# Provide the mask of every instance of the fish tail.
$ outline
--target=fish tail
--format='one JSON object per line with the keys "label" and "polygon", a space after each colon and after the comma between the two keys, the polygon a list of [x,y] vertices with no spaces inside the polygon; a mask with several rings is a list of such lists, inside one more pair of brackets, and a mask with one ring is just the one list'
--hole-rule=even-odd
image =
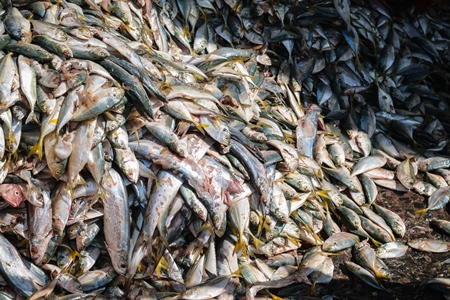
{"label": "fish tail", "polygon": [[328,213],[329,211],[329,206],[327,201],[323,201],[323,203],[322,203],[324,208]]}
{"label": "fish tail", "polygon": [[191,33],[189,29],[189,25],[185,26],[183,29],[183,33],[184,35],[188,40],[191,39]]}
{"label": "fish tail", "polygon": [[331,200],[331,198],[328,193],[331,190],[318,190],[316,191],[315,192],[316,196],[317,195],[328,199]]}
{"label": "fish tail", "polygon": [[238,277],[242,278],[241,271],[242,273],[242,268],[244,267],[242,267],[238,269],[237,270],[228,276],[233,277]]}
{"label": "fish tail", "polygon": [[323,241],[313,230],[311,233],[313,237],[316,242],[316,245],[320,245],[324,242]]}
{"label": "fish tail", "polygon": [[158,279],[161,275],[161,273],[163,269],[169,269],[169,265],[165,258],[163,257],[162,256],[158,264],[155,269],[155,273]]}
{"label": "fish tail", "polygon": [[279,297],[271,293],[267,290],[267,292],[273,300],[283,300],[286,298]]}
{"label": "fish tail", "polygon": [[369,236],[368,236],[369,238],[376,248],[378,248],[382,245],[384,245],[380,242],[379,242],[373,238]]}
{"label": "fish tail", "polygon": [[39,123],[39,121],[34,111],[31,111],[28,116],[25,122],[25,124],[27,124],[31,121],[36,122],[34,123]]}
{"label": "fish tail", "polygon": [[43,155],[43,149],[42,151],[43,146],[42,139],[41,137],[36,144],[31,148],[28,155],[30,156],[36,153],[38,155],[39,159],[42,159]]}
{"label": "fish tail", "polygon": [[395,240],[396,242],[396,237],[395,236],[392,232],[388,232],[388,233],[394,242]]}
{"label": "fish tail", "polygon": [[133,129],[134,134],[135,132],[137,143],[138,141],[138,147],[140,147],[140,140],[138,130],[135,126]]}
{"label": "fish tail", "polygon": [[78,258],[82,258],[84,257],[79,251],[75,250],[73,250],[71,254],[73,258],[73,259]]}
{"label": "fish tail", "polygon": [[169,244],[167,240],[162,234],[160,231],[160,234],[159,239],[161,240],[163,244],[166,248],[167,249],[171,248],[170,247]]}
{"label": "fish tail", "polygon": [[428,208],[423,209],[417,210],[413,213],[418,214],[419,214],[420,217],[424,217],[424,216],[428,210]]}
{"label": "fish tail", "polygon": [[256,212],[258,216],[258,227],[256,235],[257,236],[259,237],[261,233],[265,222],[264,217],[262,213],[258,211],[256,211]]}
{"label": "fish tail", "polygon": [[238,251],[236,250],[241,249],[243,254],[246,255],[247,255],[247,250],[242,238],[242,234],[240,234],[239,237],[238,241],[235,245],[235,247],[233,251],[233,255]]}
{"label": "fish tail", "polygon": [[301,244],[299,239],[292,237],[288,235],[287,234],[287,239],[297,246],[298,247],[300,247]]}
{"label": "fish tail", "polygon": [[260,247],[264,245],[264,242],[263,242],[254,236],[251,232],[252,231],[246,230],[247,233],[252,237],[253,241],[253,243],[258,251],[260,248]]}
{"label": "fish tail", "polygon": [[257,249],[259,250],[264,244],[264,242],[263,242],[259,239],[255,237],[253,238],[253,242],[256,248]]}
{"label": "fish tail", "polygon": [[323,178],[323,171],[320,169],[318,169],[316,173],[316,176],[320,178]]}
{"label": "fish tail", "polygon": [[373,272],[375,273],[376,278],[381,279],[390,279],[390,276],[384,274],[377,271]]}
{"label": "fish tail", "polygon": [[305,229],[314,239],[316,243],[316,245],[320,245],[322,241],[320,237],[315,233],[313,229],[309,227],[306,223],[302,221],[303,222],[301,222]]}
{"label": "fish tail", "polygon": [[67,192],[71,199],[74,199],[74,188],[76,184],[77,183],[72,182],[68,182],[67,185]]}
{"label": "fish tail", "polygon": [[[125,286],[127,291],[130,289],[133,279],[145,254],[147,250],[144,243],[141,243],[143,244],[136,245],[133,251],[133,255],[131,257],[127,271],[126,278],[126,284]],[[139,243],[139,238],[138,241]]]}
{"label": "fish tail", "polygon": [[76,178],[76,182],[75,180],[76,185],[85,185],[87,184],[83,177],[78,174]]}
{"label": "fish tail", "polygon": [[18,151],[17,151],[13,153],[11,157],[13,162],[16,162],[18,159]]}
{"label": "fish tail", "polygon": [[254,98],[262,105],[263,109],[263,110],[267,110],[267,104],[260,98],[258,97]]}
{"label": "fish tail", "polygon": [[207,230],[211,232],[213,234],[214,234],[214,230],[213,226],[212,226],[210,221],[209,220],[203,224],[197,231],[197,235],[198,234],[202,231],[206,229]]}
{"label": "fish tail", "polygon": [[315,287],[316,283],[317,282],[313,282],[311,288],[311,289],[313,296],[317,297],[318,293],[317,295],[316,285]]}
{"label": "fish tail", "polygon": [[96,196],[95,194],[96,198],[95,200],[98,201],[100,199],[107,199],[107,195],[104,189],[99,185],[98,188]]}
{"label": "fish tail", "polygon": [[203,124],[196,122],[194,122],[195,127],[204,135],[206,134],[205,130],[203,129],[209,126],[209,124]]}

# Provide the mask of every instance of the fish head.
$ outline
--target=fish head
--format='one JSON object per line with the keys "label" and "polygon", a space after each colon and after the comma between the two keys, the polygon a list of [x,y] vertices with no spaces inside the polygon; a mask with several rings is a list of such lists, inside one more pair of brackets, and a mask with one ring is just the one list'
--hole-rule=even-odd
{"label": "fish head", "polygon": [[24,200],[24,196],[21,187],[17,184],[2,184],[0,187],[0,194],[5,201],[9,204],[14,207],[18,207]]}
{"label": "fish head", "polygon": [[120,250],[122,251],[118,251],[117,255],[114,257],[117,259],[113,260],[113,265],[116,272],[121,275],[125,275],[127,273],[128,265],[128,254],[126,251]]}
{"label": "fish head", "polygon": [[30,255],[32,259],[37,265],[41,265],[45,256],[46,249],[45,245],[47,245],[49,240],[51,237],[51,231],[48,236],[35,236],[31,237],[30,244]]}

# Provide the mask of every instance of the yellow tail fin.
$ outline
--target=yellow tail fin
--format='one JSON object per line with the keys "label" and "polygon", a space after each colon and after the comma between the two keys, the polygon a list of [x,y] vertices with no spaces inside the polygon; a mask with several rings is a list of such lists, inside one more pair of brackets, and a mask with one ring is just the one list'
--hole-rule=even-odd
{"label": "yellow tail fin", "polygon": [[247,250],[246,246],[243,241],[242,236],[243,235],[239,235],[239,238],[236,244],[235,243],[235,247],[233,251],[233,256],[236,253],[239,248],[241,249],[243,254],[246,255],[247,255]]}
{"label": "yellow tail fin", "polygon": [[426,208],[424,209],[417,210],[413,213],[418,214],[420,215],[420,217],[424,217],[424,216],[428,210],[428,208]]}
{"label": "yellow tail fin", "polygon": [[203,124],[195,122],[194,123],[195,126],[204,136],[206,133],[204,129],[205,128],[209,126],[209,124]]}
{"label": "yellow tail fin", "polygon": [[369,236],[370,241],[373,243],[376,248],[378,248],[382,245],[384,244],[380,242],[379,242],[371,237]]}
{"label": "yellow tail fin", "polygon": [[253,241],[254,246],[255,244],[256,249],[258,249],[259,251],[260,246],[264,245],[264,242],[263,242],[259,239],[254,236],[249,230],[245,230],[245,232],[249,234],[252,237]]}
{"label": "yellow tail fin", "polygon": [[328,199],[331,200],[331,198],[328,193],[329,192],[331,191],[329,190],[318,190],[314,192],[317,194],[317,195]]}
{"label": "yellow tail fin", "polygon": [[169,267],[168,262],[164,259],[166,258],[162,257],[161,258],[158,264],[155,269],[155,273],[158,279],[161,275],[161,273],[163,269],[169,269]]}
{"label": "yellow tail fin", "polygon": [[38,142],[31,148],[28,155],[31,156],[36,153],[38,155],[39,159],[42,159],[43,155],[43,151],[42,147],[43,143],[41,137]]}
{"label": "yellow tail fin", "polygon": [[270,296],[273,300],[283,300],[286,298],[279,297],[271,293],[267,290],[266,291]]}

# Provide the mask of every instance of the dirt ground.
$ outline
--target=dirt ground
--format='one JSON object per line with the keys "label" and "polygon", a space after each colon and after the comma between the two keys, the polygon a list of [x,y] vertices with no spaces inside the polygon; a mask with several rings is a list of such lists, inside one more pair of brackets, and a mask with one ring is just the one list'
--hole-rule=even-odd
{"label": "dirt ground", "polygon": [[[450,294],[445,297],[444,293],[435,291],[421,284],[430,279],[440,277],[450,278],[450,252],[437,254],[422,252],[409,248],[406,254],[400,258],[382,259],[391,270],[392,277],[390,281],[383,281],[383,286],[391,292],[380,291],[366,284],[357,278],[345,268],[344,262],[351,259],[351,249],[347,250],[340,256],[333,258],[335,268],[333,280],[327,285],[317,284],[317,297],[322,297],[328,295],[332,296],[336,299],[412,299],[431,300],[450,299]],[[395,212],[401,216],[406,224],[407,230],[404,238],[397,240],[406,243],[410,239],[423,238],[440,239],[450,242],[450,237],[430,227],[430,221],[434,219],[441,219],[450,220],[449,208],[427,212],[423,218],[413,212],[427,206],[426,198],[412,192],[397,194],[391,191],[379,188],[377,203]],[[313,296],[310,286],[295,285],[279,291],[278,296],[282,297],[289,295],[288,299],[295,295],[307,297]]]}

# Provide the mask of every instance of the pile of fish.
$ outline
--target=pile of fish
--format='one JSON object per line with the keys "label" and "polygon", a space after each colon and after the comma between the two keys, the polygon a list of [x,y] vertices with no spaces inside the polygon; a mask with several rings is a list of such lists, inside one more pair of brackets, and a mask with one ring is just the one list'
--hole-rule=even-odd
{"label": "pile of fish", "polygon": [[[0,197],[0,266],[2,299],[15,299],[18,294],[29,299],[194,299],[275,298],[273,287],[279,295],[294,282],[314,286],[332,281],[334,269],[333,256],[352,248],[353,257],[344,266],[368,285],[387,292],[382,283],[392,275],[383,260],[402,256],[410,248],[431,252],[449,252],[450,243],[437,240],[409,240],[407,244],[396,241],[405,235],[406,227],[398,213],[377,204],[378,186],[400,192],[414,191],[427,197],[427,208],[416,212],[423,215],[430,210],[444,209],[450,198],[449,114],[450,12],[446,9],[421,11],[410,5],[397,12],[384,0],[357,1],[343,0],[268,1],[206,0],[113,1],[79,0],[44,1],[6,0],[0,12]],[[425,284],[449,293],[449,279],[435,278]],[[449,221],[434,220],[435,225],[449,232]]]}

